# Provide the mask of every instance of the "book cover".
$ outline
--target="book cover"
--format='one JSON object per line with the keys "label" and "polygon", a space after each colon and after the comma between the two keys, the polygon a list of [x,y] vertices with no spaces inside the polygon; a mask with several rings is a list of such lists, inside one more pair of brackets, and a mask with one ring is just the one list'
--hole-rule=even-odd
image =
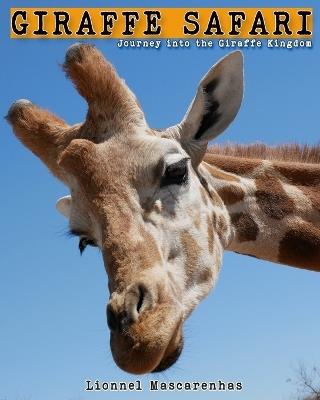
{"label": "book cover", "polygon": [[1,259],[0,400],[176,399],[183,398],[220,399],[318,399],[320,395],[319,309],[320,259],[320,157],[318,117],[319,68],[318,5],[313,1],[283,2],[256,0],[252,2],[209,0],[176,2],[143,0],[133,3],[127,0],[104,2],[97,0],[61,1],[33,0],[27,3],[14,0],[1,2],[0,44],[2,57],[1,124]]}

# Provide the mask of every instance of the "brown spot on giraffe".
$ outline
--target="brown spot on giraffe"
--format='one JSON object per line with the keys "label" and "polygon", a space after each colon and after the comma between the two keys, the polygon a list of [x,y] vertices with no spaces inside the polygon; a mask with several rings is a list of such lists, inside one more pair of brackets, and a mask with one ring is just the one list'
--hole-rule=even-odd
{"label": "brown spot on giraffe", "polygon": [[292,226],[284,236],[280,242],[279,248],[278,261],[281,263],[292,265],[307,269],[316,270],[320,270],[320,229],[315,227],[309,223],[306,222],[302,223],[297,223],[296,226]]}
{"label": "brown spot on giraffe", "polygon": [[230,186],[225,186],[219,189],[218,188],[218,193],[221,198],[226,205],[231,205],[236,203],[244,199],[245,194],[242,188],[238,186],[234,185],[228,185]]}
{"label": "brown spot on giraffe", "polygon": [[256,186],[256,190],[255,195],[256,201],[259,206],[264,213],[271,218],[279,220],[283,218],[287,215],[292,213],[295,209],[294,202],[287,194],[284,190],[280,181],[277,177],[268,174],[264,174],[255,179]]}
{"label": "brown spot on giraffe", "polygon": [[212,213],[212,226],[214,231],[217,235],[223,246],[225,246],[226,242],[228,229],[228,225],[226,217],[222,213],[218,214]]}
{"label": "brown spot on giraffe", "polygon": [[147,268],[156,265],[161,262],[161,256],[156,242],[153,236],[148,232],[147,233],[146,229],[142,226],[141,225],[139,231],[142,238],[143,254],[144,259],[142,260],[142,264],[144,264]]}
{"label": "brown spot on giraffe", "polygon": [[231,214],[231,221],[234,226],[236,230],[237,238],[240,242],[252,241],[256,240],[257,237],[259,232],[259,228],[257,224],[252,217],[248,214],[241,212],[237,213]]}
{"label": "brown spot on giraffe", "polygon": [[194,237],[187,230],[183,230],[180,234],[180,238],[182,246],[183,247],[186,259],[186,269],[187,287],[189,287],[192,283],[194,275],[197,270],[197,266],[199,262],[200,253],[201,249]]}
{"label": "brown spot on giraffe", "polygon": [[213,218],[208,215],[207,218],[207,225],[208,243],[208,249],[210,253],[213,253],[214,244],[214,240],[213,223]]}
{"label": "brown spot on giraffe", "polygon": [[225,236],[228,229],[228,223],[226,217],[222,214],[220,214],[217,218],[217,232],[220,239],[222,240]]}
{"label": "brown spot on giraffe", "polygon": [[200,272],[198,280],[199,283],[205,283],[211,280],[213,275],[213,269],[209,267],[202,269]]}
{"label": "brown spot on giraffe", "polygon": [[309,186],[320,186],[320,166],[315,164],[316,165],[300,165],[296,163],[275,163],[274,168],[281,173],[281,175],[287,178],[290,183],[294,185]]}

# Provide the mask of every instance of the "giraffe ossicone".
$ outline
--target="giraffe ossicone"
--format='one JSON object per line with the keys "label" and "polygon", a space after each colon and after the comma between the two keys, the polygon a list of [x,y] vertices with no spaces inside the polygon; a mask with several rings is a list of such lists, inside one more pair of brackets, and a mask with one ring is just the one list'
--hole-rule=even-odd
{"label": "giraffe ossicone", "polygon": [[319,271],[320,241],[319,166],[308,159],[301,162],[281,162],[250,157],[250,151],[227,154],[220,147],[208,153],[208,142],[224,131],[238,113],[243,95],[243,58],[240,52],[232,52],[214,65],[200,83],[194,99],[181,123],[162,131],[151,129],[147,124],[142,110],[135,96],[97,49],[87,44],[75,44],[67,52],[63,69],[88,104],[88,112],[84,123],[71,126],[51,113],[27,101],[18,101],[10,108],[7,118],[19,140],[46,164],[50,171],[69,187],[71,194],[58,200],[57,209],[69,219],[70,231],[79,237],[79,247],[82,252],[87,245],[100,246],[108,278],[110,297],[107,306],[107,320],[111,331],[110,342],[113,357],[118,366],[128,372],[139,374],[165,370],[177,360],[183,348],[183,322],[214,286],[221,266],[223,251],[227,249],[272,261]]}

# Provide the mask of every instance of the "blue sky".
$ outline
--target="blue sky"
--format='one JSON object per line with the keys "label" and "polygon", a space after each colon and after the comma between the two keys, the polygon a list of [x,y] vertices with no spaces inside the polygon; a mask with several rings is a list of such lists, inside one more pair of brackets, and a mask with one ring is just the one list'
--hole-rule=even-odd
{"label": "blue sky", "polygon": [[[38,400],[123,399],[129,396],[122,393],[84,393],[84,379],[119,380],[129,381],[136,378],[120,371],[113,362],[109,349],[109,337],[105,317],[105,306],[108,296],[106,276],[99,251],[90,248],[80,259],[76,240],[66,238],[67,223],[55,210],[55,200],[68,193],[67,189],[49,174],[45,167],[16,140],[6,122],[0,119],[0,160],[1,184],[0,297],[0,400]],[[156,377],[161,380],[203,381],[222,380],[243,381],[244,391],[236,393],[151,393],[153,399],[195,398],[206,399],[289,399],[295,388],[286,380],[294,375],[294,369],[301,360],[307,365],[320,364],[319,332],[320,286],[319,274],[273,264],[226,252],[223,267],[217,287],[192,315],[186,324],[186,347],[178,363],[170,370]],[[283,50],[257,49],[244,51],[246,88],[244,101],[237,119],[218,140],[246,143],[260,141],[270,144],[287,142],[314,143],[319,142],[319,51],[316,1],[282,2],[281,6],[315,6],[315,30],[313,50]],[[164,127],[178,122],[184,114],[194,94],[198,82],[211,65],[228,52],[218,48],[202,50],[194,49],[118,50],[114,41],[93,41],[116,67],[140,100],[150,125],[154,127]],[[16,0],[2,2],[0,7],[1,91],[0,114],[4,116],[13,100],[26,98],[56,113],[72,124],[83,120],[87,106],[60,70],[66,48],[73,42],[66,40],[47,41],[43,40],[13,41],[8,38],[9,7],[24,4]],[[133,3],[140,6],[209,6],[280,6],[278,1],[177,1],[143,1]],[[133,6],[130,0],[105,2],[94,0],[79,0],[77,6]],[[28,6],[75,6],[73,2],[28,1]],[[150,392],[129,394],[132,399],[150,398]],[[142,377],[145,390],[154,376]]]}

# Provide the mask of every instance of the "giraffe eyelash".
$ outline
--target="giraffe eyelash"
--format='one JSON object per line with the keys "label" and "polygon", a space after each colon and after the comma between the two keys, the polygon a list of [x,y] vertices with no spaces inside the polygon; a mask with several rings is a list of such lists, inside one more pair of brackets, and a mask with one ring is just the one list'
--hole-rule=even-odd
{"label": "giraffe eyelash", "polygon": [[81,256],[82,255],[84,251],[87,246],[96,247],[98,247],[96,243],[93,241],[84,237],[81,237],[79,240],[79,245],[78,245]]}
{"label": "giraffe eyelash", "polygon": [[87,235],[83,232],[74,229],[70,229],[68,232],[68,235],[74,237],[79,237],[79,242],[78,246],[81,256],[87,246],[95,247],[99,247],[98,246],[95,242],[95,241],[87,237]]}

